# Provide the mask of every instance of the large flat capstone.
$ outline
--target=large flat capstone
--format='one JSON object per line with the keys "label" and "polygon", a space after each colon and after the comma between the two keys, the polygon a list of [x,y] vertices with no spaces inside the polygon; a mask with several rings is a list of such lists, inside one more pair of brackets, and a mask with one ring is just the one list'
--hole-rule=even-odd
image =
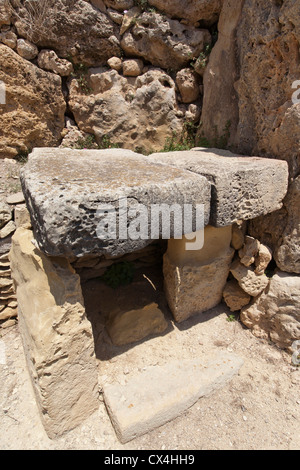
{"label": "large flat capstone", "polygon": [[196,148],[189,151],[177,151],[165,153],[154,153],[148,157],[150,161],[188,170],[192,172],[206,177],[212,183],[212,192],[210,225],[217,227],[228,226],[239,220],[247,220],[276,211],[282,207],[282,202],[287,192],[288,184],[288,167],[287,162],[275,159],[235,155],[229,151],[216,149]]}
{"label": "large flat capstone", "polygon": [[[200,223],[208,225],[210,210],[211,185],[205,177],[180,169],[152,162],[142,155],[123,149],[93,150],[79,150],[55,148],[40,148],[33,151],[21,172],[22,187],[31,217],[35,238],[41,250],[51,256],[61,256],[69,258],[95,254],[102,254],[108,256],[119,256],[142,248],[157,238],[172,238],[178,227],[173,220],[172,213],[168,227],[170,236],[165,236],[162,218],[157,216],[158,211],[153,209],[163,204],[169,208],[176,203],[184,211],[184,204],[188,204],[192,208],[194,225],[197,221],[196,214],[197,206],[204,205],[204,216]],[[187,232],[182,217],[181,231]],[[193,225],[193,230],[189,229],[188,234],[198,227]]]}
{"label": "large flat capstone", "polygon": [[162,425],[179,416],[190,407],[196,403],[199,398],[207,396],[222,387],[238,373],[243,363],[242,359],[226,351],[222,351],[212,358],[208,360],[195,359],[178,361],[161,366],[151,366],[144,372],[132,377],[125,385],[115,384],[105,384],[103,389],[104,395],[104,400],[117,435],[121,442],[125,443]]}

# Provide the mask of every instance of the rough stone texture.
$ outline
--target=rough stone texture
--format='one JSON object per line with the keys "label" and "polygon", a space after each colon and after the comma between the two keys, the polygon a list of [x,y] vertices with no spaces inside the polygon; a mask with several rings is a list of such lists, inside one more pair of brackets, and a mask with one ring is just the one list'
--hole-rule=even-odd
{"label": "rough stone texture", "polygon": [[227,282],[227,283],[223,292],[223,298],[226,304],[232,312],[240,311],[242,307],[244,307],[249,304],[251,300],[251,296],[248,294],[241,288],[236,280],[231,280]]}
{"label": "rough stone texture", "polygon": [[211,146],[216,146],[218,141],[224,134],[227,125],[230,124],[230,132],[229,145],[232,142],[235,129],[238,124],[238,99],[234,85],[238,77],[238,71],[236,61],[236,29],[240,21],[242,7],[245,0],[224,0],[223,6],[218,25],[218,40],[213,48],[209,58],[209,62],[205,70],[203,78],[204,89],[203,106],[201,120],[201,125],[198,134],[204,137],[209,141]]}
{"label": "rough stone texture", "polygon": [[105,65],[108,59],[113,56],[120,56],[120,51],[119,42],[116,36],[117,32],[114,23],[103,13],[98,9],[94,8],[90,3],[82,0],[72,0],[71,2],[62,0],[51,0],[45,9],[45,2],[40,2],[40,5],[36,6],[34,12],[24,6],[18,9],[18,18],[15,24],[19,35],[34,42],[38,47],[46,49],[54,49],[60,58],[66,58],[71,57],[73,62],[84,64],[90,66]]}
{"label": "rough stone texture", "polygon": [[182,25],[178,20],[171,20],[159,14],[154,13],[145,12],[139,16],[135,24],[131,30],[125,32],[121,40],[121,47],[125,51],[126,55],[142,57],[154,65],[166,69],[178,70],[187,65],[193,57],[198,57],[203,50],[206,44],[210,44],[211,38],[209,31],[204,29],[197,29],[189,25]]}
{"label": "rough stone texture", "polygon": [[13,49],[15,49],[17,45],[17,35],[12,31],[8,31],[6,32],[2,32],[0,35],[0,41],[4,44]]}
{"label": "rough stone texture", "polygon": [[300,230],[300,175],[291,183],[288,194],[285,200],[285,204],[287,211],[287,223],[282,234],[282,242],[274,255],[277,264],[280,269],[287,272],[292,272],[300,274],[300,246],[299,246]]}
{"label": "rough stone texture", "polygon": [[252,237],[248,236],[245,237],[245,242],[243,246],[239,251],[240,262],[245,266],[249,267],[250,265],[254,263],[256,255],[258,254],[260,246],[260,242],[256,239]]}
{"label": "rough stone texture", "polygon": [[[116,256],[139,249],[151,243],[152,230],[157,232],[155,238],[162,236],[162,224],[156,221],[150,225],[150,209],[152,204],[191,204],[195,210],[197,204],[205,204],[204,224],[208,223],[210,207],[210,185],[205,178],[173,167],[151,163],[146,157],[124,149],[95,150],[49,149],[35,149],[29,157],[28,163],[21,170],[21,181],[28,208],[31,214],[32,224],[39,247],[49,255],[70,257],[92,254],[103,254]],[[108,231],[101,234],[99,228],[100,222],[104,225],[105,218],[101,210],[109,205],[115,214],[122,213],[121,224],[128,211],[119,207],[119,198],[127,198],[128,208],[139,211],[137,204],[143,204],[147,207],[146,221],[149,225],[145,227],[144,239],[140,239],[139,227],[135,229],[135,224],[138,213],[128,218],[130,232],[127,240],[119,238],[119,229],[123,227],[118,224],[115,239],[111,235],[112,224],[109,224]],[[171,220],[170,233],[167,238],[174,236],[174,224]],[[127,228],[125,219],[125,234],[127,237]]]}
{"label": "rough stone texture", "polygon": [[245,239],[246,227],[246,223],[242,221],[238,221],[232,225],[232,238],[231,245],[235,250],[239,250],[243,247]]}
{"label": "rough stone texture", "polygon": [[0,5],[0,26],[5,25],[10,25],[11,21],[11,8],[9,0],[1,0]]}
{"label": "rough stone texture", "polygon": [[27,229],[31,228],[31,224],[30,215],[28,210],[25,204],[20,204],[15,207],[14,212],[14,219],[16,227],[17,228],[22,227]]}
{"label": "rough stone texture", "polygon": [[18,39],[17,42],[17,51],[19,55],[25,59],[30,60],[34,59],[38,54],[38,49],[34,44],[29,41],[22,39]]}
{"label": "rough stone texture", "polygon": [[212,202],[210,224],[217,227],[228,226],[241,219],[245,220],[252,219],[261,214],[267,214],[276,210],[282,206],[282,201],[287,192],[288,180],[288,170],[286,162],[277,160],[256,157],[238,156],[228,151],[213,149],[196,148],[190,151],[162,153],[153,154],[148,157],[150,161],[159,162],[185,169],[204,176],[212,183]]}
{"label": "rough stone texture", "polygon": [[39,53],[38,58],[38,65],[43,69],[56,73],[61,76],[69,76],[73,71],[73,67],[72,63],[65,59],[60,59],[54,51],[50,50],[44,50]]}
{"label": "rough stone texture", "polygon": [[209,226],[204,229],[204,246],[200,249],[195,251],[191,250],[186,251],[186,239],[180,240],[169,240],[168,245],[168,249],[164,257],[163,269],[166,297],[171,311],[176,321],[181,322],[194,315],[208,310],[219,304],[222,298],[223,291],[228,275],[234,251],[230,246],[231,236],[231,227],[226,227],[218,229]]}
{"label": "rough stone texture", "polygon": [[110,67],[115,70],[119,72],[122,70],[122,60],[120,58],[116,57],[111,57],[107,62]]}
{"label": "rough stone texture", "polygon": [[[203,126],[202,130],[208,139],[214,138],[214,134],[222,135],[226,123],[230,119],[231,123],[229,143],[234,151],[252,155],[267,156],[287,161],[291,178],[298,177],[300,168],[299,142],[300,103],[293,103],[292,98],[299,98],[299,92],[291,86],[299,79],[300,6],[298,0],[263,0],[259,2],[252,0],[231,1],[225,0],[219,24],[219,39],[211,54],[208,68],[204,78],[204,86],[205,92],[202,117]],[[272,249],[277,263],[285,271],[299,273],[299,251],[294,249],[294,243],[285,245],[281,251],[285,257],[279,261],[278,254],[282,240],[282,233],[288,224],[290,234],[298,232],[298,221],[287,213],[289,204],[284,204],[283,210],[251,223],[251,235],[260,234],[260,240]],[[231,32],[231,44],[227,39],[228,35],[223,34],[222,17]]]}
{"label": "rough stone texture", "polygon": [[0,200],[0,229],[2,229],[2,227],[12,219],[12,213],[11,209],[9,205],[3,201]]}
{"label": "rough stone texture", "polygon": [[134,0],[103,0],[105,5],[108,7],[121,11],[127,10],[133,7],[134,5]]}
{"label": "rough stone texture", "polygon": [[50,438],[60,435],[78,425],[98,408],[96,361],[94,355],[94,343],[90,324],[86,318],[79,278],[66,259],[49,259],[32,245],[33,233],[20,227],[14,235],[10,255],[12,274],[16,288],[19,313],[19,326],[21,333],[26,357],[42,420]]}
{"label": "rough stone texture", "polygon": [[123,75],[126,76],[130,76],[135,77],[141,75],[144,67],[143,61],[140,59],[128,59],[123,61]]}
{"label": "rough stone texture", "polygon": [[209,25],[214,24],[218,19],[222,6],[223,0],[199,0],[195,1],[191,0],[148,0],[149,5],[153,6],[164,13],[169,17],[183,19],[193,24],[199,21],[204,22]]}
{"label": "rough stone texture", "polygon": [[4,239],[10,235],[15,231],[16,227],[14,221],[10,220],[5,226],[0,229],[0,239]]}
{"label": "rough stone texture", "polygon": [[96,69],[91,71],[90,78],[90,85],[93,93],[88,96],[82,93],[76,80],[72,81],[70,87],[70,97],[69,104],[80,130],[94,134],[100,146],[104,136],[109,136],[114,144],[137,151],[144,150],[148,152],[158,150],[164,147],[167,138],[172,137],[173,133],[180,135],[183,129],[185,120],[184,111],[179,110],[176,98],[175,83],[164,71],[157,69],[151,70],[135,79],[131,77],[123,77],[113,70],[104,72]]}
{"label": "rough stone texture", "polygon": [[108,333],[114,345],[120,346],[136,342],[145,339],[150,335],[158,335],[163,333],[167,328],[168,324],[164,315],[165,307],[159,295],[146,278],[140,278],[125,286],[120,286],[114,290],[106,285],[99,287],[102,293],[101,298],[101,315],[104,315],[106,319],[105,324]]}
{"label": "rough stone texture", "polygon": [[176,76],[176,83],[178,87],[181,97],[182,102],[187,103],[191,103],[195,101],[199,98],[200,92],[200,84],[199,75],[191,69],[186,68],[179,71]]}
{"label": "rough stone texture", "polygon": [[61,89],[61,78],[48,72],[43,71],[17,54],[8,47],[0,44],[0,79],[6,84],[6,104],[0,106],[0,131],[2,135],[0,145],[0,157],[13,157],[20,151],[27,151],[35,146],[56,145],[60,142],[61,134],[64,124],[64,114],[66,106]]}
{"label": "rough stone texture", "polygon": [[256,336],[272,340],[278,347],[291,349],[293,342],[300,339],[300,277],[278,271],[272,278],[268,287],[250,306],[242,310],[240,318],[243,323],[252,330],[253,334]]}
{"label": "rough stone texture", "polygon": [[268,266],[272,259],[272,252],[269,247],[266,246],[262,244],[260,244],[258,252],[256,256],[255,257],[255,267],[256,265],[255,272],[257,274],[263,274]]}
{"label": "rough stone texture", "polygon": [[242,289],[251,296],[255,297],[261,293],[267,286],[269,282],[268,277],[264,274],[259,275],[255,273],[253,269],[245,266],[241,263],[239,259],[236,259],[231,266],[230,271],[237,281]]}
{"label": "rough stone texture", "polygon": [[202,397],[209,395],[226,384],[239,371],[244,363],[240,358],[223,350],[220,354],[208,361],[199,359],[173,362],[164,366],[151,366],[144,372],[135,376],[124,386],[117,384],[104,384],[104,399],[113,425],[120,442],[125,443],[154,429],[179,416]]}

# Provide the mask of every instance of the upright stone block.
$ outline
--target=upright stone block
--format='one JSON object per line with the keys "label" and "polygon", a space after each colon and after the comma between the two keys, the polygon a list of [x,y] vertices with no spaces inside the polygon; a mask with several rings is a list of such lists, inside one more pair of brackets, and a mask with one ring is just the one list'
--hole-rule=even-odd
{"label": "upright stone block", "polygon": [[177,240],[169,240],[168,245],[168,249],[164,257],[163,271],[164,273],[165,291],[168,303],[174,317],[177,322],[181,322],[195,314],[207,311],[220,303],[223,291],[228,275],[234,251],[230,246],[231,240],[231,227],[226,227],[217,229],[211,226],[207,226],[204,231],[204,245],[201,250],[191,251],[186,250],[187,239]]}
{"label": "upright stone block", "polygon": [[94,353],[94,344],[91,325],[85,316],[85,311],[79,277],[66,259],[49,258],[37,249],[32,242],[34,234],[29,230],[19,227],[13,236],[10,257],[12,275],[16,289],[18,303],[19,325],[31,378],[44,427],[50,438],[58,436],[78,425],[98,408],[98,383],[96,361]]}
{"label": "upright stone block", "polygon": [[148,157],[150,161],[175,166],[206,177],[212,183],[212,194],[210,224],[216,227],[221,227],[231,225],[239,220],[247,220],[276,211],[282,207],[282,202],[287,192],[288,184],[288,166],[285,161],[256,157],[240,156],[224,150],[200,148],[196,148],[190,151],[178,151],[166,153],[155,153]]}

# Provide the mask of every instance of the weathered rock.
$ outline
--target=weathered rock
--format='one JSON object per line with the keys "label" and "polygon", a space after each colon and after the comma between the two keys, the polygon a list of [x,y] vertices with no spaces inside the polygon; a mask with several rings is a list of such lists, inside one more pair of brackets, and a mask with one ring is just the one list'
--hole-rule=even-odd
{"label": "weathered rock", "polygon": [[18,313],[16,308],[7,307],[0,311],[0,321],[4,321],[9,319],[12,318],[17,317],[17,315]]}
{"label": "weathered rock", "polygon": [[25,201],[23,193],[21,191],[16,193],[15,193],[8,196],[6,199],[7,204],[13,205],[18,204],[24,203]]}
{"label": "weathered rock", "polygon": [[114,23],[102,12],[87,2],[82,0],[74,0],[70,3],[63,0],[52,0],[45,5],[45,2],[40,2],[33,11],[25,4],[18,9],[18,18],[15,24],[19,34],[23,37],[32,41],[38,46],[45,49],[53,49],[61,59],[71,57],[74,63],[83,64],[88,66],[105,65],[107,61],[111,56],[120,56],[120,48],[118,40],[116,36],[117,32]]}
{"label": "weathered rock", "polygon": [[278,271],[272,278],[268,287],[250,306],[243,309],[240,318],[245,325],[250,328],[255,336],[270,339],[280,348],[291,348],[292,343],[300,338],[300,277]]}
{"label": "weathered rock", "polygon": [[34,59],[38,54],[38,49],[34,44],[29,41],[22,39],[18,39],[17,42],[17,51],[20,56],[25,59],[30,60]]}
{"label": "weathered rock", "polygon": [[236,259],[231,266],[230,271],[238,282],[240,286],[245,292],[251,296],[255,297],[261,293],[265,289],[269,283],[269,279],[265,274],[259,275],[255,273],[253,269],[247,267],[242,264],[239,259]]}
{"label": "weathered rock", "polygon": [[256,256],[255,257],[255,267],[256,265],[255,272],[257,274],[263,274],[272,259],[272,251],[266,246],[262,244],[260,244],[258,252]]}
{"label": "weathered rock", "polygon": [[[191,204],[195,211],[198,204],[204,204],[204,225],[208,222],[210,207],[210,185],[206,178],[172,167],[151,163],[146,157],[127,150],[119,149],[97,150],[47,149],[34,149],[28,161],[21,171],[21,181],[37,242],[42,250],[49,255],[69,257],[92,254],[121,255],[147,246],[152,240],[162,236],[162,224],[152,216],[152,205],[164,203],[168,205],[177,204],[182,208],[184,204]],[[144,223],[140,229],[134,225],[141,209],[140,204],[145,206]],[[172,220],[168,227],[167,239],[172,237],[177,229]],[[113,216],[106,230],[105,210],[108,206]],[[119,201],[124,200],[133,213],[132,217]],[[113,218],[121,213],[123,218]],[[127,218],[129,225],[127,229]]]}
{"label": "weathered rock", "polygon": [[232,238],[231,245],[235,250],[239,250],[243,247],[245,239],[245,235],[246,231],[245,222],[241,221],[238,221],[232,225]]}
{"label": "weathered rock", "polygon": [[119,72],[122,70],[122,60],[120,58],[116,57],[111,57],[107,62],[110,67],[115,70]]}
{"label": "weathered rock", "polygon": [[10,220],[9,222],[0,229],[0,239],[4,239],[7,237],[8,237],[15,231],[16,227],[14,221]]}
{"label": "weathered rock", "polygon": [[130,76],[135,77],[141,75],[144,67],[143,61],[140,59],[128,59],[123,61],[123,75],[126,76]]}
{"label": "weathered rock", "polygon": [[199,78],[198,74],[191,69],[186,68],[179,71],[176,76],[176,83],[178,87],[181,96],[182,102],[187,103],[191,103],[199,98],[200,92],[200,85]]}
{"label": "weathered rock", "polygon": [[144,372],[131,378],[124,386],[113,384],[105,384],[103,390],[105,403],[117,435],[121,442],[125,443],[166,423],[177,417],[197,402],[199,398],[207,396],[227,383],[239,371],[243,364],[242,360],[226,351],[222,352],[208,361],[200,360],[182,360],[161,366],[151,366]]}
{"label": "weathered rock", "polygon": [[134,5],[134,0],[103,0],[106,6],[121,11],[127,10],[133,7]]}
{"label": "weathered rock", "polygon": [[2,32],[0,35],[0,41],[7,46],[13,49],[15,49],[17,45],[17,35],[12,31],[8,31],[6,32]]}
{"label": "weathered rock", "polygon": [[231,280],[226,283],[225,288],[223,292],[223,298],[226,304],[232,312],[236,312],[241,310],[244,307],[249,304],[251,300],[251,296],[248,294],[241,288],[236,280]]}
{"label": "weathered rock", "polygon": [[261,214],[267,214],[276,210],[282,206],[282,201],[287,192],[288,180],[288,170],[286,162],[282,161],[256,157],[238,156],[228,151],[213,149],[196,148],[190,151],[162,153],[153,154],[148,157],[150,161],[163,163],[185,169],[207,177],[212,184],[212,202],[210,224],[217,227],[232,225],[235,221],[252,219]]}
{"label": "weathered rock", "polygon": [[134,22],[134,21],[141,13],[141,9],[138,7],[134,7],[127,11],[125,10],[126,12],[123,17],[120,30],[120,35],[122,35],[131,27]]}
{"label": "weathered rock", "polygon": [[42,69],[50,71],[56,73],[61,76],[69,76],[73,71],[73,67],[72,63],[65,59],[60,59],[54,51],[50,50],[44,50],[39,53],[38,58],[38,64]]}
{"label": "weathered rock", "polygon": [[254,263],[256,255],[258,254],[260,246],[260,242],[256,239],[247,235],[245,238],[245,241],[243,246],[239,251],[240,262],[245,266],[248,267],[252,264]]}
{"label": "weathered rock", "polygon": [[21,57],[8,47],[0,44],[0,80],[6,84],[6,104],[0,107],[0,130],[2,135],[0,145],[0,157],[13,157],[20,151],[27,151],[35,146],[56,145],[60,142],[61,134],[64,124],[64,114],[66,106],[61,89],[61,78],[48,72],[43,71],[31,63]]}
{"label": "weathered rock", "polygon": [[14,214],[14,220],[16,227],[17,228],[21,227],[29,229],[31,228],[31,224],[30,215],[28,210],[25,204],[20,204],[15,207]]}
{"label": "weathered rock", "polygon": [[12,219],[12,213],[11,209],[8,204],[3,201],[0,200],[0,229],[7,223]]}
{"label": "weathered rock", "polygon": [[227,227],[218,229],[209,226],[204,229],[204,245],[201,249],[195,250],[186,250],[187,239],[179,240],[169,240],[168,245],[168,249],[164,257],[163,267],[166,297],[171,311],[176,321],[181,322],[194,315],[208,310],[214,307],[220,303],[228,275],[234,251],[230,246],[231,236],[231,227]]}
{"label": "weathered rock", "polygon": [[288,272],[300,273],[300,248],[299,244],[300,230],[300,175],[292,182],[285,201],[285,205],[287,212],[287,223],[282,234],[282,241],[279,247],[276,251],[274,255],[277,265],[282,270]]}
{"label": "weathered rock", "polygon": [[109,136],[112,143],[133,150],[137,149],[151,151],[159,150],[164,147],[167,137],[171,138],[174,134],[181,135],[184,125],[184,117],[183,112],[179,115],[174,82],[171,77],[161,70],[153,69],[135,79],[123,77],[113,70],[97,73],[97,69],[90,76],[91,95],[87,96],[81,92],[76,80],[72,81],[70,87],[70,99],[69,104],[79,128],[83,131],[95,135],[99,145],[102,145],[102,137]]}
{"label": "weathered rock", "polygon": [[185,0],[148,0],[148,4],[156,8],[172,18],[184,19],[193,24],[199,21],[204,22],[208,25],[214,24],[218,19],[222,6],[223,0],[199,0],[195,1]]}
{"label": "weathered rock", "polygon": [[147,280],[139,275],[138,279],[134,279],[130,284],[113,289],[105,285],[98,288],[101,292],[101,315],[104,315],[106,319],[105,324],[108,333],[113,343],[118,346],[129,344],[145,339],[150,335],[158,335],[163,333],[166,329],[168,325],[164,315],[164,308],[157,292]]}
{"label": "weathered rock", "polygon": [[206,44],[210,44],[211,38],[209,31],[204,29],[198,29],[188,25],[182,25],[178,20],[171,20],[159,14],[155,13],[144,12],[138,19],[136,23],[130,31],[126,31],[121,40],[121,46],[127,55],[142,57],[156,66],[166,69],[178,70],[183,67],[187,66],[192,57],[196,57],[203,51]]}
{"label": "weathered rock", "polygon": [[0,5],[0,26],[5,25],[10,25],[11,21],[12,11],[11,6],[9,0],[1,0]]}
{"label": "weathered rock", "polygon": [[[205,92],[203,99],[203,106],[201,118],[201,124],[198,134],[206,139],[211,147],[222,147],[232,143],[239,120],[238,98],[235,88],[235,83],[238,79],[239,70],[236,60],[236,30],[239,24],[244,0],[236,0],[233,5],[232,0],[224,0],[221,14],[218,25],[218,39],[210,54],[208,65],[204,69],[203,83]],[[241,153],[248,154],[247,152],[243,152],[239,150]],[[220,80],[215,78],[220,76]]]}
{"label": "weathered rock", "polygon": [[60,435],[78,425],[98,408],[97,387],[97,372],[91,326],[86,318],[79,278],[66,259],[49,259],[32,244],[33,232],[19,227],[14,236],[10,256],[13,277],[17,292],[19,316],[19,326],[24,345],[25,353],[42,420],[50,438]]}

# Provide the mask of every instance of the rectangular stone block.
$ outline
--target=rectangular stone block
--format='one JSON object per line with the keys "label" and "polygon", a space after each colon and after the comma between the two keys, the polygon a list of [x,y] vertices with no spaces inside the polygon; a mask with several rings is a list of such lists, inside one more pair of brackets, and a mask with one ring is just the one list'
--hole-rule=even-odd
{"label": "rectangular stone block", "polygon": [[282,202],[287,192],[288,184],[288,164],[284,161],[274,159],[236,155],[226,150],[196,148],[189,151],[179,151],[164,153],[153,153],[148,158],[153,162],[158,162],[184,169],[206,177],[212,183],[212,192],[210,225],[217,227],[228,226],[239,220],[247,220],[276,211],[282,207]]}
{"label": "rectangular stone block", "polygon": [[[211,185],[206,178],[181,169],[154,163],[145,157],[128,150],[120,149],[97,150],[49,149],[34,149],[21,173],[21,182],[29,211],[36,240],[41,250],[49,255],[71,258],[97,254],[112,256],[118,256],[141,249],[151,243],[151,239],[164,238],[161,220],[153,224],[151,219],[153,206],[163,204],[169,207],[177,203],[182,210],[185,204],[190,204],[194,212],[197,205],[204,205],[204,225],[208,223],[210,211]],[[138,215],[129,214],[129,210],[141,210],[141,204],[146,210],[146,223],[142,234],[132,235],[129,230],[135,231]],[[99,225],[106,208],[110,215],[106,219],[108,226],[107,232],[100,234]],[[120,235],[120,225],[124,215],[127,216],[127,222]],[[172,221],[168,227],[170,231],[169,239],[174,235],[175,229]],[[127,202],[127,209],[120,208],[120,197]],[[115,223],[115,234],[111,229]],[[153,230],[158,236],[153,236]]]}
{"label": "rectangular stone block", "polygon": [[242,359],[223,350],[210,360],[203,360],[199,359],[178,361],[162,366],[149,367],[146,371],[133,377],[123,386],[116,384],[104,384],[104,399],[113,425],[120,442],[125,443],[154,429],[179,416],[198,401],[202,397],[207,396],[223,386],[236,375],[243,364]]}
{"label": "rectangular stone block", "polygon": [[185,251],[185,244],[186,240],[169,240],[168,245],[168,250],[164,256],[163,267],[165,291],[169,307],[174,317],[175,321],[181,322],[196,314],[204,312],[216,306],[221,302],[223,290],[227,279],[234,251],[230,246],[231,238],[231,227],[216,228],[209,226],[204,229],[204,245],[202,249],[198,251]]}
{"label": "rectangular stone block", "polygon": [[27,362],[42,421],[49,437],[54,438],[77,426],[98,408],[98,378],[91,325],[85,316],[85,311],[79,277],[66,259],[48,258],[32,244],[33,234],[30,230],[18,228],[13,237],[10,255],[12,274],[16,289],[18,303],[19,325]]}

